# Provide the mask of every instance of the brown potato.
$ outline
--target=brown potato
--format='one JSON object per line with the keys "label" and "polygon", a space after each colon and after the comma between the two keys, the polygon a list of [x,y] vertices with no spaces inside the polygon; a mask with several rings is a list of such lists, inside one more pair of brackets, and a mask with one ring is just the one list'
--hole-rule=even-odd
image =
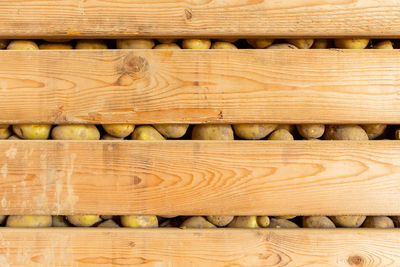
{"label": "brown potato", "polygon": [[286,41],[291,44],[296,46],[297,48],[302,49],[307,49],[311,48],[314,42],[314,40],[312,39],[287,39]]}
{"label": "brown potato", "polygon": [[363,128],[357,125],[328,125],[326,128],[324,138],[327,140],[368,140],[368,136],[366,132],[365,132]]}
{"label": "brown potato", "polygon": [[109,219],[97,225],[97,227],[104,228],[119,228],[120,226],[111,219]]}
{"label": "brown potato", "polygon": [[185,220],[180,226],[180,228],[216,228],[216,226],[205,219],[204,217],[200,216],[196,216],[194,217],[190,217]]}
{"label": "brown potato", "polygon": [[103,129],[110,135],[114,136],[115,137],[124,138],[128,136],[134,131],[135,127],[135,125],[131,124],[106,124],[102,125]]}
{"label": "brown potato", "polygon": [[269,49],[298,49],[295,45],[284,43],[280,43],[278,44],[274,44],[266,48]]}
{"label": "brown potato", "polygon": [[328,39],[315,39],[312,47],[310,48],[315,49],[327,49],[332,47],[333,45],[333,44],[332,40]]}
{"label": "brown potato", "polygon": [[209,49],[211,46],[211,41],[208,39],[184,39],[182,43],[182,47],[185,49]]}
{"label": "brown potato", "polygon": [[152,126],[165,137],[168,138],[175,138],[175,139],[183,137],[186,133],[189,126],[189,124],[157,124]]}
{"label": "brown potato", "polygon": [[103,40],[99,40],[81,39],[83,40],[78,40],[76,44],[75,49],[109,49]]}
{"label": "brown potato", "polygon": [[331,216],[330,218],[337,227],[353,228],[357,228],[361,226],[365,220],[366,218],[366,216]]}
{"label": "brown potato", "polygon": [[267,216],[258,216],[257,219],[257,223],[260,227],[265,228],[267,228],[269,226],[270,222],[270,218]]}
{"label": "brown potato", "polygon": [[325,216],[310,216],[306,217],[303,217],[303,227],[306,228],[336,228],[335,224],[327,217]]}
{"label": "brown potato", "polygon": [[216,42],[212,44],[211,49],[237,49],[237,47],[233,44],[229,42]]}
{"label": "brown potato", "polygon": [[223,124],[202,124],[194,126],[192,133],[192,139],[195,140],[233,140],[234,136],[233,131],[231,125]]}
{"label": "brown potato", "polygon": [[7,217],[6,226],[9,227],[23,227],[36,228],[47,227],[51,227],[52,223],[52,216],[42,215],[11,215]]}
{"label": "brown potato", "polygon": [[234,216],[207,216],[207,220],[213,224],[217,226],[222,227],[228,225],[234,218]]}
{"label": "brown potato", "polygon": [[299,228],[299,226],[293,222],[290,221],[286,219],[282,219],[270,218],[270,221],[269,228],[288,228],[286,229],[295,228]]}
{"label": "brown potato", "polygon": [[362,228],[395,228],[394,223],[389,217],[385,216],[370,216],[372,217],[367,217],[363,224]]}
{"label": "brown potato", "polygon": [[393,44],[390,40],[384,40],[379,42],[372,47],[375,49],[394,49]]}
{"label": "brown potato", "polygon": [[51,134],[53,139],[56,140],[99,140],[100,138],[100,133],[96,126],[94,125],[58,125],[53,129]]}
{"label": "brown potato", "polygon": [[298,131],[301,136],[307,139],[314,139],[319,138],[324,135],[325,127],[323,124],[301,124],[303,125],[298,125],[296,126]]}
{"label": "brown potato", "polygon": [[257,216],[236,216],[228,226],[230,228],[259,228],[258,224],[257,223]]}
{"label": "brown potato", "polygon": [[277,128],[277,124],[234,124],[233,127],[235,134],[242,139],[255,140],[264,138],[272,132]]}
{"label": "brown potato", "polygon": [[175,43],[168,43],[166,44],[159,44],[154,47],[154,49],[181,49],[181,47]]}
{"label": "brown potato", "polygon": [[150,39],[120,39],[118,40],[117,41],[117,49],[152,49],[155,45],[154,41]]}
{"label": "brown potato", "polygon": [[9,43],[7,47],[7,50],[38,50],[39,48],[35,42],[30,40],[14,40]]}
{"label": "brown potato", "polygon": [[361,126],[365,131],[367,134],[369,139],[372,140],[377,138],[381,136],[385,131],[387,127],[387,125],[383,124],[368,124],[366,125],[361,125]]}
{"label": "brown potato", "polygon": [[247,39],[247,41],[253,48],[260,49],[264,49],[272,45],[274,41],[274,39]]}
{"label": "brown potato", "polygon": [[334,43],[337,48],[344,49],[365,49],[368,45],[370,40],[369,39],[361,38],[352,38],[350,39],[336,39],[335,38]]}
{"label": "brown potato", "polygon": [[131,136],[131,139],[134,140],[165,140],[165,138],[155,129],[151,126],[145,125],[146,126],[141,126],[137,127]]}
{"label": "brown potato", "polygon": [[284,129],[277,129],[279,130],[275,130],[268,138],[268,140],[294,140],[294,138],[290,132]]}

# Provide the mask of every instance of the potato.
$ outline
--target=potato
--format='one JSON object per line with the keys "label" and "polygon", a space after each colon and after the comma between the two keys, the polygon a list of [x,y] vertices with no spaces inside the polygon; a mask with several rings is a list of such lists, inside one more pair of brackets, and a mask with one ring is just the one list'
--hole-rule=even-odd
{"label": "potato", "polygon": [[50,133],[51,127],[51,125],[34,125],[22,124],[20,125],[13,125],[13,132],[19,137],[23,139],[42,140],[48,139]]}
{"label": "potato", "polygon": [[327,140],[368,140],[368,136],[366,132],[365,132],[363,128],[357,125],[328,125],[326,128],[324,138]]}
{"label": "potato", "polygon": [[230,228],[259,228],[259,226],[257,223],[257,216],[236,216],[228,226]]}
{"label": "potato", "polygon": [[302,49],[307,49],[311,48],[314,42],[314,40],[312,39],[287,39],[286,41],[291,44],[296,46],[297,48]]}
{"label": "potato", "polygon": [[114,136],[115,137],[124,138],[128,136],[134,131],[135,127],[135,125],[131,124],[106,124],[102,125],[103,129],[110,135]]}
{"label": "potato", "polygon": [[115,216],[112,215],[100,215],[100,218],[104,220],[114,219],[112,218]]}
{"label": "potato", "polygon": [[228,225],[234,218],[234,216],[208,216],[206,217],[208,221],[217,226],[222,227]]}
{"label": "potato", "polygon": [[324,135],[325,127],[323,124],[304,124],[302,125],[297,125],[296,127],[298,131],[301,136],[307,139],[314,139],[319,138]]}
{"label": "potato", "polygon": [[386,41],[381,41],[373,46],[374,49],[394,49],[393,44],[390,40],[384,40]]}
{"label": "potato", "polygon": [[211,46],[211,41],[208,39],[184,39],[182,43],[182,47],[185,49],[209,49]]}
{"label": "potato", "polygon": [[387,125],[383,124],[368,124],[366,125],[361,125],[361,126],[365,131],[367,134],[369,139],[372,140],[377,138],[381,136],[385,131],[387,127]]}
{"label": "potato", "polygon": [[269,49],[298,49],[295,45],[284,43],[280,43],[278,44],[274,44],[266,48]]}
{"label": "potato", "polygon": [[97,225],[97,227],[104,228],[119,228],[120,226],[111,219],[107,220]]}
{"label": "potato", "polygon": [[234,140],[234,136],[233,131],[231,125],[223,124],[200,124],[202,125],[198,125],[194,126],[192,133],[192,139],[195,140]]}
{"label": "potato", "polygon": [[372,217],[367,217],[363,224],[362,228],[395,228],[394,223],[389,217],[385,216],[370,216]]}
{"label": "potato", "polygon": [[140,126],[136,128],[131,137],[132,140],[165,140],[165,138],[155,129],[151,126],[145,126]]}
{"label": "potato", "polygon": [[98,129],[97,129],[95,125],[58,125],[53,129],[51,134],[53,139],[58,140],[99,140],[100,138],[100,133]]}
{"label": "potato", "polygon": [[152,126],[165,137],[168,138],[179,138],[183,137],[186,133],[189,126],[189,124],[157,124]]}
{"label": "potato", "polygon": [[16,135],[12,135],[7,139],[10,140],[24,140]]}
{"label": "potato", "polygon": [[274,216],[274,218],[279,219],[293,219],[297,217],[292,215],[291,215],[288,215],[284,216]]}
{"label": "potato", "polygon": [[399,228],[400,226],[400,216],[392,216],[390,217],[394,223],[395,226]]}
{"label": "potato", "polygon": [[176,39],[170,39],[160,38],[162,39],[157,39],[159,43],[160,42],[161,44],[165,44],[176,43],[180,40]]}
{"label": "potato", "polygon": [[118,39],[117,42],[116,47],[117,45],[117,49],[152,49],[155,45],[154,41],[150,39]]}
{"label": "potato", "polygon": [[104,41],[103,40],[99,40],[81,39],[83,40],[78,40],[76,44],[75,49],[106,49],[108,48]]}
{"label": "potato", "polygon": [[64,216],[52,216],[52,227],[69,227],[69,225],[67,221],[66,221]]}
{"label": "potato", "polygon": [[12,134],[12,133],[8,125],[6,126],[8,127],[0,127],[0,139],[8,139]]}
{"label": "potato", "polygon": [[314,49],[327,49],[332,47],[333,45],[332,40],[328,39],[315,39],[313,44],[311,48]]}
{"label": "potato", "polygon": [[9,43],[7,47],[7,50],[38,50],[39,48],[35,42],[30,40],[14,40]]}
{"label": "potato", "polygon": [[196,216],[194,217],[190,217],[185,220],[180,226],[180,228],[216,228],[216,226],[211,223],[201,216]]}
{"label": "potato", "polygon": [[306,228],[336,228],[335,224],[327,217],[325,216],[310,216],[306,217],[303,217],[303,227]]}
{"label": "potato", "polygon": [[0,49],[5,49],[7,46],[9,42],[9,40],[5,39],[0,39]]}
{"label": "potato", "polygon": [[234,124],[233,127],[235,134],[242,139],[255,140],[264,138],[272,132],[277,128],[277,124]]}
{"label": "potato", "polygon": [[7,217],[6,226],[9,227],[25,227],[34,228],[47,227],[51,227],[52,223],[52,216],[42,215],[11,215]]}
{"label": "potato", "polygon": [[175,43],[170,43],[166,44],[158,44],[158,45],[153,48],[155,49],[181,49],[181,47]]}
{"label": "potato", "polygon": [[297,134],[296,133],[296,127],[295,125],[285,124],[278,124],[276,129],[284,129],[288,131],[293,135]]}
{"label": "potato", "polygon": [[294,228],[299,228],[299,226],[293,222],[290,221],[286,219],[284,219],[270,218],[270,221],[269,228],[289,228],[287,229]]}
{"label": "potato", "polygon": [[336,39],[335,38],[334,43],[337,48],[344,49],[363,49],[367,47],[369,43],[370,40],[369,39],[361,38],[353,38],[349,39]]}
{"label": "potato", "polygon": [[71,44],[65,43],[44,43],[39,46],[39,49],[44,50],[66,50],[73,49],[73,46]]}
{"label": "potato", "polygon": [[267,228],[269,226],[270,222],[270,218],[267,216],[258,216],[257,219],[257,223],[260,227],[265,228]]}
{"label": "potato", "polygon": [[99,215],[70,215],[68,216],[67,217],[68,221],[73,225],[79,227],[88,227],[92,226],[97,223],[101,221],[101,219]]}
{"label": "potato", "polygon": [[264,49],[270,46],[271,46],[274,41],[274,39],[247,39],[248,44],[250,44],[253,48],[260,49]]}
{"label": "potato", "polygon": [[130,215],[120,216],[120,218],[122,226],[126,227],[135,228],[157,228],[158,226],[158,221],[157,216],[138,216]]}
{"label": "potato", "polygon": [[365,220],[366,218],[366,216],[331,216],[330,218],[337,227],[353,228],[357,228],[361,226]]}
{"label": "potato", "polygon": [[211,49],[237,49],[237,47],[233,44],[229,42],[216,42],[212,44]]}
{"label": "potato", "polygon": [[268,138],[268,140],[294,140],[294,138],[290,132],[284,129],[277,129],[279,130],[275,130]]}
{"label": "potato", "polygon": [[124,138],[116,137],[108,134],[104,134],[101,138],[101,140],[124,140]]}
{"label": "potato", "polygon": [[0,215],[0,225],[2,225],[5,221],[6,220],[6,216],[4,215]]}

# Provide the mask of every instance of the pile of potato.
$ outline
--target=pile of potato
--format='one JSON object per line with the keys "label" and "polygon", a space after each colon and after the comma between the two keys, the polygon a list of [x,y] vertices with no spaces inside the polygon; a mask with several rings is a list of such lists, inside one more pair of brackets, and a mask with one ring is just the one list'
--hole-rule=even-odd
{"label": "pile of potato", "polygon": [[312,124],[295,125],[275,124],[202,124],[198,125],[180,124],[168,124],[142,125],[136,126],[132,124],[108,124],[99,126],[78,124],[79,125],[60,125],[54,126],[50,125],[23,124],[19,125],[0,125],[0,139],[19,140],[19,139],[36,140],[45,140],[50,138],[56,140],[122,140],[126,139],[137,140],[155,140],[178,139],[209,140],[233,140],[237,139],[250,140],[260,140],[264,139],[271,140],[358,140],[392,139],[400,140],[400,129],[393,125],[378,124],[358,125],[334,125]]}
{"label": "pile of potato", "polygon": [[0,49],[17,50],[35,50],[42,49],[46,50],[51,49],[61,50],[70,49],[165,49],[247,49],[251,48],[260,49],[326,49],[330,48],[351,49],[363,49],[367,48],[380,49],[394,49],[394,45],[395,41],[387,40],[373,40],[362,38],[353,38],[351,39],[282,39],[278,40],[270,39],[218,39],[214,40],[206,39],[186,39],[182,40],[176,39],[159,39],[155,40],[147,39],[131,39],[109,40],[62,40],[58,39],[50,40],[0,40]]}
{"label": "pile of potato", "polygon": [[142,228],[172,227],[189,228],[219,228],[223,227],[232,228],[331,228],[356,228],[360,227],[367,228],[400,228],[400,216],[389,217],[385,216],[310,216],[303,217],[289,216],[277,216],[273,217],[265,216],[198,216],[191,217],[181,216],[172,217],[152,216],[135,216],[131,215],[119,216],[77,215],[66,216],[26,215],[22,216],[16,215],[5,216],[0,215],[0,225],[4,225],[7,227],[30,227],[34,228],[45,227],[97,227],[114,228],[119,227]]}

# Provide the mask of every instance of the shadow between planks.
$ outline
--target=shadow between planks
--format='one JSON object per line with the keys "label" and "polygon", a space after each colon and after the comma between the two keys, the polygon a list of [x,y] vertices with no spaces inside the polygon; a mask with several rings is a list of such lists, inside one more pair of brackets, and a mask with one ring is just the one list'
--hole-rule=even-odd
{"label": "shadow between planks", "polygon": [[0,141],[0,168],[1,172],[0,191],[0,214],[41,214],[64,215],[79,214],[194,215],[385,215],[400,215],[400,142],[393,141],[203,141],[15,141]]}
{"label": "shadow between planks", "polygon": [[225,1],[221,0],[178,1],[174,0],[133,0],[129,1],[117,0],[98,1],[94,0],[63,0],[59,1],[44,0],[40,1],[3,1],[0,13],[0,38],[22,38],[61,37],[65,38],[112,37],[196,37],[200,36],[217,37],[255,37],[259,36],[280,37],[294,37],[303,38],[307,36],[322,37],[364,36],[377,37],[390,37],[399,36],[400,26],[398,19],[400,15],[398,2],[391,0],[360,0],[356,1],[344,0],[326,0],[322,1],[298,0],[284,1],[250,0],[246,1],[236,0]]}
{"label": "shadow between planks", "polygon": [[139,124],[158,123],[356,123],[382,123],[393,124],[400,123],[400,50],[367,50],[355,51],[330,49],[332,50],[251,50],[167,51],[163,50],[41,51],[0,51],[0,122],[9,124],[24,123],[133,123]]}
{"label": "shadow between planks", "polygon": [[399,230],[381,229],[226,229],[82,229],[77,228],[37,229],[20,229],[2,228],[0,232],[0,263],[4,266],[147,266],[386,266],[396,266],[400,259],[400,234]]}

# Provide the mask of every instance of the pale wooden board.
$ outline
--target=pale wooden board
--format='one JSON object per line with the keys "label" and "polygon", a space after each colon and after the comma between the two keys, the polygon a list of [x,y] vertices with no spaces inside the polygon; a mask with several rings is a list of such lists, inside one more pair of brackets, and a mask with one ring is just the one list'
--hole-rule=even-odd
{"label": "pale wooden board", "polygon": [[178,36],[182,37],[199,36],[272,36],[279,37],[286,36],[293,37],[316,36],[373,36],[377,37],[390,36],[399,36],[400,28],[399,18],[400,10],[398,0],[325,0],[321,1],[309,0],[276,1],[266,0],[198,0],[194,1],[158,0],[108,0],[104,1],[96,0],[62,0],[58,1],[46,0],[40,0],[6,1],[2,0],[0,14],[0,37],[43,37],[47,36],[73,38],[98,36],[103,37],[139,37]]}
{"label": "pale wooden board", "polygon": [[1,51],[0,57],[0,123],[22,123],[26,122],[57,123],[199,123],[269,122],[292,123],[316,122],[327,123],[400,123],[400,51],[366,50],[362,51],[324,50],[302,51],[296,50],[182,51],[105,50],[101,51]]}
{"label": "pale wooden board", "polygon": [[298,141],[292,142],[272,141],[105,141],[0,141],[0,214],[115,214],[198,215],[356,215],[400,215],[400,141],[372,141],[368,142],[346,141]]}
{"label": "pale wooden board", "polygon": [[261,230],[247,229],[202,229],[198,230],[162,229],[81,229],[77,228],[61,229],[9,229],[0,229],[0,264],[5,267],[18,266],[135,266],[245,266],[341,266],[345,267],[364,266],[397,266],[400,259],[400,231],[385,229],[296,229],[292,230],[282,229],[265,229]]}

